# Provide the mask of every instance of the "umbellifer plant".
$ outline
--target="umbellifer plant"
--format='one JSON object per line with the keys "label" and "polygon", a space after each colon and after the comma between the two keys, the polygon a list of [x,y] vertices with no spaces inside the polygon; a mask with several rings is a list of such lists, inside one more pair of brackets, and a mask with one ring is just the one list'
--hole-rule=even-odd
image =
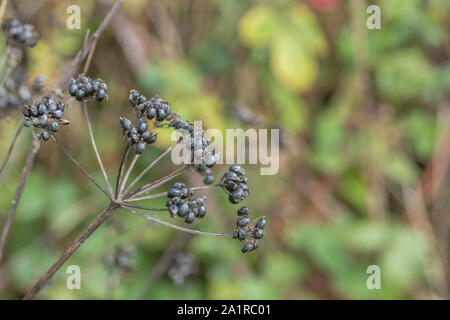
{"label": "umbellifer plant", "polygon": [[[64,118],[65,103],[63,94],[55,89],[51,94],[45,95],[36,103],[23,107],[23,125],[33,131],[35,149],[33,157],[26,165],[28,172],[31,167],[36,153],[42,141],[53,141],[73,163],[109,200],[109,204],[74,241],[26,294],[25,299],[31,299],[41,290],[65,262],[107,219],[115,210],[122,209],[151,221],[182,231],[198,235],[233,238],[244,242],[242,252],[246,253],[258,248],[258,240],[262,238],[266,222],[263,217],[251,221],[248,207],[242,206],[237,211],[236,229],[233,233],[225,234],[199,231],[179,226],[159,219],[143,212],[167,212],[173,219],[182,219],[189,224],[195,220],[204,218],[208,212],[203,197],[196,197],[195,193],[200,190],[211,188],[221,189],[228,194],[229,201],[234,204],[240,203],[249,196],[250,191],[245,171],[241,166],[232,165],[215,185],[212,170],[219,156],[209,150],[210,141],[206,139],[204,130],[195,128],[191,122],[184,120],[174,112],[169,102],[158,97],[148,98],[132,88],[128,98],[136,116],[135,122],[122,116],[118,121],[124,137],[124,150],[114,186],[110,180],[98,151],[89,117],[87,105],[89,100],[104,101],[108,93],[107,84],[101,79],[91,79],[86,75],[99,33],[98,29],[86,50],[84,47],[69,70],[59,81],[59,85],[67,91],[81,103],[87,123],[91,142],[106,184],[104,187],[82,167],[61,143],[56,136],[62,126],[69,125],[70,121]],[[185,164],[173,172],[150,183],[140,184],[144,176],[177,145],[184,144],[191,152],[192,162]],[[182,133],[178,141],[147,166],[143,171],[139,172],[134,180],[127,184],[138,160],[149,147],[157,142],[158,130],[162,130],[172,128]],[[189,187],[181,182],[175,182],[164,192],[150,194],[154,190],[188,171],[193,171],[203,176],[205,186]],[[138,204],[144,200],[159,198],[167,197],[166,208],[152,208]],[[66,77],[86,55],[87,59],[83,71],[77,78]],[[121,1],[118,1],[106,18],[111,15]],[[128,165],[128,157],[134,155]]]}

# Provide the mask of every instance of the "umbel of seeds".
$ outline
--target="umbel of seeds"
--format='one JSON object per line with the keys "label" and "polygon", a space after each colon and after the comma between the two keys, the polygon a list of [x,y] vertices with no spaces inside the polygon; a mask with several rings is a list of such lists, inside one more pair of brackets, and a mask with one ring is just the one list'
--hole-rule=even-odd
{"label": "umbel of seeds", "polygon": [[52,134],[58,131],[60,124],[66,125],[70,122],[67,120],[63,119],[63,114],[65,107],[64,103],[60,102],[56,102],[51,98],[47,96],[44,96],[41,101],[41,102],[35,105],[31,105],[22,109],[24,117],[23,123],[25,127],[30,127],[32,126],[40,130],[38,137],[46,141],[50,138]]}
{"label": "umbel of seeds", "polygon": [[39,39],[39,36],[34,27],[30,24],[22,24],[19,20],[15,18],[11,18],[4,21],[2,25],[2,29],[5,33],[8,39],[12,40],[13,42],[25,45],[29,47],[34,47],[37,43]]}
{"label": "umbel of seeds", "polygon": [[95,97],[98,102],[104,101],[103,100],[107,95],[107,91],[108,91],[106,83],[101,79],[92,79],[82,74],[81,74],[76,78],[70,78],[69,83],[69,91],[70,95],[75,97],[78,101],[82,101],[87,99],[91,97]]}

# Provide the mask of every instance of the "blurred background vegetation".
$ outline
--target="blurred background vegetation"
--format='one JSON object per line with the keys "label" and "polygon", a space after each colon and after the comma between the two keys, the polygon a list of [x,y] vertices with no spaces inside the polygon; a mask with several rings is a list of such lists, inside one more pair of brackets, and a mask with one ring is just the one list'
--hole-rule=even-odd
{"label": "blurred background vegetation", "polygon": [[[236,1],[230,0],[127,0],[97,44],[88,76],[104,78],[110,88],[107,102],[89,104],[96,140],[110,176],[114,175],[124,149],[118,117],[131,114],[127,94],[134,87],[148,96],[158,94],[170,101],[174,109],[187,119],[200,119],[211,128],[281,128],[280,172],[273,176],[259,176],[259,166],[247,165],[251,195],[245,202],[253,216],[267,216],[268,227],[257,251],[242,255],[239,241],[222,238],[208,238],[183,234],[118,210],[62,267],[40,297],[50,299],[382,299],[450,298],[449,174],[450,156],[450,54],[449,21],[450,2],[446,0],[297,0]],[[0,299],[21,298],[26,291],[108,202],[50,141],[43,144],[24,191],[0,269]],[[25,51],[23,61],[29,83],[39,73],[47,76],[52,84],[82,45],[87,29],[95,30],[113,2],[109,1],[38,1],[11,1],[6,14],[33,24],[42,36],[36,47]],[[63,143],[88,171],[102,179],[79,104],[66,94],[67,116],[73,124],[57,133]],[[31,139],[28,131],[23,132],[5,173],[0,178],[0,224],[4,224]],[[230,205],[222,192],[207,192],[208,216],[193,226],[201,231],[230,232],[234,229],[236,206]],[[19,109],[0,118],[0,153],[2,159],[21,119]],[[73,263],[82,267],[82,290],[66,290],[66,268]],[[382,30],[366,29],[367,8],[371,4],[380,5]],[[65,26],[70,3],[81,7],[81,30],[69,30]],[[381,290],[367,290],[367,266],[378,265],[381,269]],[[170,141],[165,137],[138,162],[140,168],[163,152]],[[173,165],[167,160],[149,175],[154,179],[168,173]],[[183,177],[191,186],[202,183],[194,174]],[[152,202],[152,206],[164,206],[164,199]],[[219,175],[226,167],[215,168]]]}

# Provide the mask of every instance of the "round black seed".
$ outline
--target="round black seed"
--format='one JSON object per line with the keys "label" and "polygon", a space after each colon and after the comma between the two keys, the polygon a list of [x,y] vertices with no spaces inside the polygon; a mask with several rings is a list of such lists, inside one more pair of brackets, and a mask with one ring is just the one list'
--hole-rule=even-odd
{"label": "round black seed", "polygon": [[178,214],[181,218],[182,217],[186,216],[189,212],[189,206],[187,202],[184,203],[179,207]]}
{"label": "round black seed", "polygon": [[85,93],[85,91],[81,89],[79,89],[76,93],[76,99],[79,101],[83,100]]}
{"label": "round black seed", "polygon": [[41,134],[42,139],[45,141],[49,140],[50,139],[50,135],[47,131],[43,131]]}
{"label": "round black seed", "polygon": [[149,109],[147,113],[147,118],[151,120],[152,119],[155,117],[156,113],[156,109],[152,107],[150,108]]}
{"label": "round black seed", "polygon": [[75,96],[79,88],[78,87],[76,84],[74,84],[70,86],[69,93],[73,96]]}
{"label": "round black seed", "polygon": [[53,121],[54,122],[51,122],[50,126],[50,130],[53,132],[57,132],[59,128],[59,124],[57,122]]}
{"label": "round black seed", "polygon": [[106,95],[106,91],[103,89],[99,89],[97,92],[96,96],[96,100],[100,102],[104,99]]}
{"label": "round black seed", "polygon": [[55,118],[60,119],[62,119],[63,115],[63,112],[61,110],[57,110],[54,112]]}
{"label": "round black seed", "polygon": [[198,212],[196,216],[199,218],[203,218],[206,214],[206,208],[205,206],[201,206],[199,207],[198,208]]}
{"label": "round black seed", "polygon": [[130,137],[130,141],[132,145],[133,145],[139,142],[139,136],[136,134],[131,134]]}
{"label": "round black seed", "polygon": [[30,113],[35,117],[37,117],[39,115],[38,108],[35,106],[31,106],[30,109]]}
{"label": "round black seed", "polygon": [[31,119],[29,118],[24,118],[23,123],[25,127],[30,127],[33,123]]}
{"label": "round black seed", "polygon": [[41,116],[39,121],[39,125],[42,127],[47,127],[48,123],[48,116],[45,114]]}
{"label": "round black seed", "polygon": [[246,232],[243,230],[239,229],[238,232],[238,239],[241,240],[241,241],[246,239]]}
{"label": "round black seed", "polygon": [[178,206],[176,205],[172,205],[169,207],[169,211],[172,215],[176,215],[178,212]]}
{"label": "round black seed", "polygon": [[251,242],[246,244],[242,247],[241,251],[244,253],[250,252],[250,251],[254,250],[254,247],[253,242],[252,244]]}
{"label": "round black seed", "polygon": [[178,196],[182,195],[181,194],[181,193],[180,189],[176,188],[173,188],[173,187],[168,190],[168,197],[171,198]]}

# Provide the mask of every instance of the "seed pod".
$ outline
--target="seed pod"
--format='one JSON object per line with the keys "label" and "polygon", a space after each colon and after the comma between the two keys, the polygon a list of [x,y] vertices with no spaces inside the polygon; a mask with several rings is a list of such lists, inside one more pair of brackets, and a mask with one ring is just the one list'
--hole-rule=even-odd
{"label": "seed pod", "polygon": [[259,229],[255,229],[254,234],[253,232],[253,236],[255,239],[259,239],[263,238],[263,230]]}
{"label": "seed pod", "polygon": [[178,196],[180,196],[182,194],[180,189],[174,188],[173,187],[168,190],[168,197],[171,198]]}
{"label": "seed pod", "polygon": [[125,118],[120,118],[121,126],[124,130],[130,130],[132,127],[132,122],[129,120]]}
{"label": "seed pod", "polygon": [[158,121],[162,121],[164,120],[166,116],[166,112],[162,109],[158,109],[156,115],[156,120]]}
{"label": "seed pod", "polygon": [[249,212],[249,210],[247,206],[242,206],[242,207],[238,209],[237,214],[239,216],[243,216],[248,214]]}
{"label": "seed pod", "polygon": [[256,222],[255,227],[262,230],[265,228],[266,224],[266,220],[263,218],[261,218]]}
{"label": "seed pod", "polygon": [[246,239],[246,232],[244,230],[240,229],[238,229],[238,238],[241,242],[242,241]]}
{"label": "seed pod", "polygon": [[48,116],[45,114],[44,114],[40,117],[39,121],[39,125],[44,128],[45,127],[47,127],[48,123]]}
{"label": "seed pod", "polygon": [[184,188],[185,186],[184,184],[179,182],[175,182],[172,187],[178,189]]}
{"label": "seed pod", "polygon": [[255,245],[251,242],[250,242],[246,244],[242,247],[241,251],[244,253],[250,252],[251,251],[255,249],[254,246]]}
{"label": "seed pod", "polygon": [[145,151],[145,147],[146,147],[145,143],[141,143],[143,142],[139,143],[137,147],[136,148],[135,153],[137,154],[141,154]]}
{"label": "seed pod", "polygon": [[198,208],[198,212],[196,216],[199,218],[203,218],[206,214],[206,208],[205,206],[201,206],[199,207]]}
{"label": "seed pod", "polygon": [[138,91],[133,89],[132,91],[131,89],[129,96],[129,100],[133,107],[134,105],[135,107],[137,100],[138,96],[139,98],[139,93]]}
{"label": "seed pod", "polygon": [[99,89],[97,92],[96,96],[96,100],[99,102],[101,102],[106,96],[106,91],[103,89]]}
{"label": "seed pod", "polygon": [[148,126],[146,121],[143,121],[138,127],[137,125],[137,129],[139,133],[143,133],[147,130]]}
{"label": "seed pod", "polygon": [[30,111],[27,107],[23,107],[22,110],[23,115],[26,117],[30,117],[31,115]]}
{"label": "seed pod", "polygon": [[237,165],[233,165],[231,166],[230,166],[229,170],[235,173],[239,176],[244,176],[246,173],[245,169],[244,169],[241,167]]}
{"label": "seed pod", "polygon": [[238,176],[233,172],[229,171],[225,173],[223,177],[224,180],[236,181],[240,181],[239,180]]}
{"label": "seed pod", "polygon": [[139,136],[136,134],[131,134],[130,137],[130,141],[132,145],[134,145],[139,142]]}
{"label": "seed pod", "polygon": [[57,105],[57,109],[61,111],[62,112],[64,112],[65,108],[65,104],[63,103],[58,103]]}
{"label": "seed pod", "polygon": [[31,118],[33,126],[36,127],[40,126],[39,125],[39,121],[40,122],[39,118],[35,117]]}
{"label": "seed pod", "polygon": [[44,115],[46,113],[47,109],[47,107],[42,103],[41,102],[38,106],[38,114],[40,115]]}
{"label": "seed pod", "polygon": [[38,108],[35,106],[31,106],[30,109],[30,113],[33,115],[31,116],[37,117],[39,115]]}
{"label": "seed pod", "polygon": [[33,121],[29,118],[24,118],[23,123],[25,127],[30,127],[33,123]]}
{"label": "seed pod", "polygon": [[73,96],[75,96],[77,92],[79,89],[77,85],[76,84],[72,84],[69,89],[69,93]]}
{"label": "seed pod", "polygon": [[54,113],[55,118],[60,119],[62,119],[63,116],[63,112],[60,110],[56,110]]}
{"label": "seed pod", "polygon": [[45,141],[49,140],[50,139],[50,135],[47,131],[43,131],[41,134],[42,139]]}
{"label": "seed pod", "polygon": [[155,142],[156,142],[157,138],[157,133],[153,135],[145,141],[146,143],[151,144]]}
{"label": "seed pod", "polygon": [[84,90],[80,89],[76,92],[76,96],[75,94],[77,100],[80,101],[82,101],[84,97],[85,94]]}
{"label": "seed pod", "polygon": [[50,130],[53,132],[57,132],[59,128],[59,124],[57,122],[53,121],[54,122],[51,122],[50,126]]}
{"label": "seed pod", "polygon": [[193,212],[189,212],[185,219],[185,222],[190,224],[191,223],[195,220],[195,216]]}
{"label": "seed pod", "polygon": [[170,211],[171,215],[176,215],[178,212],[178,206],[174,205],[171,205],[169,208],[169,213]]}
{"label": "seed pod", "polygon": [[243,217],[241,218],[236,221],[237,226],[241,228],[243,228],[250,224],[250,218],[247,217]]}
{"label": "seed pod", "polygon": [[232,203],[236,204],[242,201],[243,199],[243,191],[241,190],[237,190],[231,193],[230,193],[229,197],[229,201]]}
{"label": "seed pod", "polygon": [[151,107],[147,112],[147,118],[151,120],[156,116],[156,109],[153,107]]}

